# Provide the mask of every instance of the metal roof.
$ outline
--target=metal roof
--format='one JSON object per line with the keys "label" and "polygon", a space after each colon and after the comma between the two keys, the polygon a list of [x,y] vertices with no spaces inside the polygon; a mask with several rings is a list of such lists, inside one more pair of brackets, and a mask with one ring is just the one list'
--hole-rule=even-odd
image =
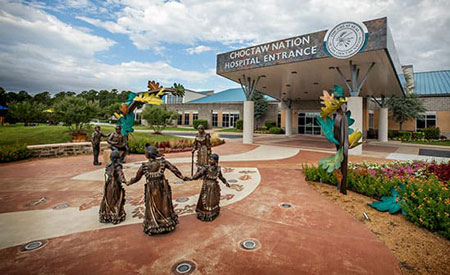
{"label": "metal roof", "polygon": [[[242,89],[243,88],[235,88],[231,89],[228,89],[221,92],[215,93],[211,95],[198,99],[189,102],[189,104],[192,103],[213,103],[234,102],[242,102],[246,100],[245,95]],[[273,97],[265,96],[266,100],[271,101],[276,101]]]}
{"label": "metal roof", "polygon": [[435,95],[450,94],[450,70],[442,70],[440,71],[420,72],[414,73],[414,77],[415,93],[419,95]]}

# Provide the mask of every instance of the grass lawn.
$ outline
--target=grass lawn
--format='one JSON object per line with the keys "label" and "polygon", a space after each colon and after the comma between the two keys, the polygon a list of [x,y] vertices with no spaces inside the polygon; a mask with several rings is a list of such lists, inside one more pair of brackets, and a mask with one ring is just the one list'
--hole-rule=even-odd
{"label": "grass lawn", "polygon": [[[187,128],[179,127],[168,127],[164,129],[163,132],[166,131],[197,131],[197,130],[191,127]],[[148,126],[147,126],[137,125],[139,126],[134,126],[134,129],[137,130],[152,130],[152,128]]]}
{"label": "grass lawn", "polygon": [[[29,145],[46,144],[70,142],[72,138],[69,133],[67,127],[61,126],[50,126],[43,124],[36,126],[23,126],[23,124],[17,124],[15,125],[0,127],[0,146],[11,145],[20,145],[24,144]],[[149,140],[158,142],[165,141],[172,139],[182,139],[184,138],[167,135],[156,135],[148,133],[136,132],[130,135],[130,139],[135,138],[148,138]],[[112,126],[101,126],[101,130],[105,134],[111,133],[115,128]],[[93,130],[93,126],[88,134],[88,139],[89,139]]]}
{"label": "grass lawn", "polygon": [[242,130],[239,130],[235,128],[226,128],[222,129],[218,128],[214,131],[219,132],[229,132],[242,133]]}
{"label": "grass lawn", "polygon": [[409,141],[405,143],[409,143],[420,144],[433,145],[446,146],[450,146],[450,140],[440,140],[438,141]]}

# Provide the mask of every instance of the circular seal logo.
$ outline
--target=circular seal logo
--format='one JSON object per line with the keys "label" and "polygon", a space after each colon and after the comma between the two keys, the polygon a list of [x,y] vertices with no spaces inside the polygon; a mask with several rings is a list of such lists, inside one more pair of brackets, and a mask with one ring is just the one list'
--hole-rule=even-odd
{"label": "circular seal logo", "polygon": [[367,29],[365,25],[354,22],[344,22],[339,24],[328,30],[325,36],[324,44],[324,48],[329,56],[333,56],[339,59],[346,59],[351,57],[363,50],[367,42],[368,38],[368,33]]}

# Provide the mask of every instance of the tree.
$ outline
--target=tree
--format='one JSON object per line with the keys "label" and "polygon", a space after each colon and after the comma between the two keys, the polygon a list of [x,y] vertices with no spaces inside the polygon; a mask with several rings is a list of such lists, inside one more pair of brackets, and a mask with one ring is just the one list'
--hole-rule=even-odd
{"label": "tree", "polygon": [[46,92],[42,92],[35,95],[34,94],[33,100],[34,102],[43,104],[49,106],[51,102],[51,97],[49,92],[47,90]]}
{"label": "tree", "polygon": [[117,102],[118,103],[114,103],[101,109],[101,115],[105,118],[109,119],[110,117],[114,115],[114,113],[119,113],[119,111],[121,107],[121,103]]}
{"label": "tree", "polygon": [[29,101],[14,102],[10,103],[8,107],[9,107],[9,113],[13,119],[18,120],[16,121],[24,122],[25,126],[32,122],[37,122],[43,118],[43,111],[45,107],[43,104],[34,102],[27,100]]}
{"label": "tree", "polygon": [[265,112],[266,112],[268,107],[268,103],[263,94],[257,91],[254,91],[254,92],[251,99],[254,103],[254,117],[257,121],[264,116]]}
{"label": "tree", "polygon": [[69,127],[69,130],[73,133],[82,133],[86,125],[94,118],[96,118],[100,111],[100,108],[98,102],[90,101],[80,97],[67,96],[54,106],[55,114],[58,120],[64,122],[65,125]]}
{"label": "tree", "polygon": [[161,106],[153,105],[147,105],[142,113],[142,118],[146,120],[149,126],[153,129],[154,133],[160,134],[159,133],[164,130],[167,125],[171,124],[172,121],[178,117],[178,113],[174,111],[167,109],[167,105],[159,105]]}
{"label": "tree", "polygon": [[6,107],[7,103],[6,91],[1,87],[0,88],[0,105]]}
{"label": "tree", "polygon": [[404,97],[393,97],[388,100],[387,104],[391,112],[391,117],[394,121],[398,122],[400,126],[400,130],[402,130],[402,123],[410,119],[422,118],[426,109],[423,103],[416,94],[412,93]]}

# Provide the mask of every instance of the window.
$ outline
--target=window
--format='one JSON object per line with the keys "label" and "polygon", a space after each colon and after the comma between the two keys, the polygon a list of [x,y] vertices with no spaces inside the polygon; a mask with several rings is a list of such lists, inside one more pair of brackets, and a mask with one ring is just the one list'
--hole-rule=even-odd
{"label": "window", "polygon": [[182,115],[180,112],[178,115],[177,125],[182,125]]}
{"label": "window", "polygon": [[218,115],[217,113],[213,113],[212,118],[212,125],[213,127],[217,127],[218,125]]}
{"label": "window", "polygon": [[228,113],[224,113],[223,115],[222,113],[222,127],[229,127],[230,125],[230,115]]}
{"label": "window", "polygon": [[183,103],[183,97],[181,96],[172,95],[168,94],[170,95],[165,95],[167,96],[167,100],[166,103],[169,104],[179,104]]}
{"label": "window", "polygon": [[374,114],[375,113],[371,112],[369,114],[369,129],[374,129]]}
{"label": "window", "polygon": [[320,113],[299,113],[298,116],[298,133],[301,134],[316,135],[320,135],[321,133],[321,128],[318,122],[317,117]]}
{"label": "window", "polygon": [[185,113],[185,118],[184,125],[189,125],[189,113]]}
{"label": "window", "polygon": [[193,116],[193,121],[198,120],[198,113],[194,113]]}
{"label": "window", "polygon": [[233,127],[234,128],[236,124],[236,121],[239,120],[239,114],[230,114],[230,127]]}
{"label": "window", "polygon": [[281,127],[281,113],[278,113],[277,120],[277,127]]}
{"label": "window", "polygon": [[417,130],[422,129],[433,127],[436,127],[436,114],[429,114],[431,113],[424,115],[425,116],[421,119],[416,119],[416,128]]}

